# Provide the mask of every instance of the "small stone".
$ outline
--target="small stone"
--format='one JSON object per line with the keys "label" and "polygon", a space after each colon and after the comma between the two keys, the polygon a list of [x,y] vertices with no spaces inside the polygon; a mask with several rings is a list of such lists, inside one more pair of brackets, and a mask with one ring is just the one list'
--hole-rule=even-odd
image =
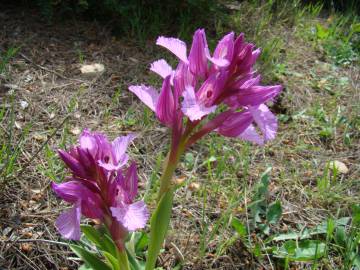
{"label": "small stone", "polygon": [[189,184],[188,189],[192,191],[198,191],[200,188],[200,184],[195,182],[193,182]]}
{"label": "small stone", "polygon": [[41,142],[43,142],[47,140],[47,136],[39,133],[35,133],[34,135],[33,133],[33,138],[38,141]]}
{"label": "small stone", "polygon": [[331,171],[334,167],[337,171],[338,172],[342,174],[347,174],[349,171],[348,167],[342,162],[337,160],[336,160],[329,162],[329,168]]}
{"label": "small stone", "polygon": [[94,74],[103,72],[105,69],[104,65],[102,64],[97,63],[93,64],[87,65],[82,65],[80,69],[82,74]]}
{"label": "small stone", "polygon": [[186,178],[187,177],[182,176],[181,177],[175,178],[173,180],[175,184],[179,186],[180,185],[181,185],[185,182]]}
{"label": "small stone", "polygon": [[79,135],[81,133],[81,129],[78,127],[76,127],[70,130],[70,132],[74,135]]}
{"label": "small stone", "polygon": [[21,102],[20,100],[20,105],[23,110],[25,110],[29,105],[27,101],[23,100]]}
{"label": "small stone", "polygon": [[20,250],[23,252],[27,253],[31,251],[32,249],[32,245],[29,243],[22,243],[20,246]]}

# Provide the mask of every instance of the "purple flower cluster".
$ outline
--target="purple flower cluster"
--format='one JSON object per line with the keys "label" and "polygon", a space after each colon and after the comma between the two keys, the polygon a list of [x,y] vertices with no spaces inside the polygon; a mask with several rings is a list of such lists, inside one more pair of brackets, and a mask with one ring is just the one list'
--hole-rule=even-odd
{"label": "purple flower cluster", "polygon": [[65,201],[73,205],[73,208],[61,214],[56,222],[56,226],[63,237],[75,240],[80,240],[80,219],[82,215],[88,218],[99,220],[109,228],[112,236],[120,248],[128,231],[133,231],[145,227],[149,214],[145,204],[143,201],[134,202],[137,192],[138,179],[136,169],[136,165],[133,161],[129,166],[126,166],[129,158],[126,152],[127,147],[135,137],[133,134],[116,138],[111,144],[104,135],[99,133],[92,133],[84,129],[79,139],[79,145],[71,148],[68,152],[59,149],[59,154],[62,159],[70,170],[72,175],[66,182],[58,184],[53,182],[52,187],[56,194]]}
{"label": "purple flower cluster", "polygon": [[278,95],[282,88],[280,85],[264,86],[260,84],[260,76],[253,67],[260,53],[260,49],[256,49],[254,44],[245,42],[243,34],[236,37],[232,32],[223,37],[217,45],[213,54],[211,55],[208,47],[204,30],[200,29],[195,32],[192,45],[188,55],[186,45],[181,39],[162,37],[157,38],[157,44],[171,51],[180,60],[175,70],[163,59],[153,62],[150,69],[164,79],[160,93],[153,87],[142,85],[132,86],[128,89],[141,99],[149,108],[155,112],[158,119],[164,124],[173,129],[178,137],[187,132],[183,125],[183,118],[188,119],[192,127],[196,126],[208,115],[215,112],[220,105],[226,109],[204,124],[189,139],[189,145],[210,131],[215,131],[223,136],[236,137],[256,143],[261,144],[274,138],[277,130],[277,120],[265,104]]}

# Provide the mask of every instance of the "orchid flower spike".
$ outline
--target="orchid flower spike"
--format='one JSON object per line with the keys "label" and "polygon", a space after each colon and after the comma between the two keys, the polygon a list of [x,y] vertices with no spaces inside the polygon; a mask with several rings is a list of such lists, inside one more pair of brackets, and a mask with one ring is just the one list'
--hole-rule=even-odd
{"label": "orchid flower spike", "polygon": [[[209,50],[204,29],[198,29],[194,35],[192,45],[188,55],[186,45],[182,40],[162,36],[158,38],[156,44],[169,50],[178,58],[179,62],[175,71],[163,58],[152,63],[150,69],[164,79],[160,92],[151,86],[141,85],[133,85],[128,88],[133,93],[154,112],[159,120],[164,124],[176,131],[176,136],[181,137],[190,130],[182,127],[185,121],[192,129],[192,134],[189,138],[189,145],[193,143],[208,132],[214,131],[223,136],[238,138],[262,145],[267,141],[274,139],[277,129],[277,120],[266,105],[267,101],[273,101],[282,89],[282,85],[264,86],[259,83],[261,78],[254,68],[255,63],[261,52],[255,45],[245,42],[243,33],[236,37],[233,32],[226,35],[219,41],[212,55]],[[219,104],[228,109],[204,123],[208,115],[215,113]]]}
{"label": "orchid flower spike", "polygon": [[126,150],[131,141],[136,137],[133,133],[126,136],[119,137],[110,143],[104,134],[98,133],[92,133],[86,128],[79,137],[79,145],[73,147],[67,152],[63,150],[59,150],[59,154],[62,159],[72,174],[67,181],[60,184],[52,182],[51,186],[55,193],[66,202],[71,204],[72,208],[66,211],[60,215],[56,222],[56,226],[62,236],[68,239],[76,240],[80,240],[80,222],[81,216],[99,220],[109,227],[111,233],[118,234],[113,236],[122,243],[128,231],[133,231],[139,229],[144,228],[149,217],[149,213],[145,204],[143,201],[135,201],[137,193],[138,178],[136,170],[136,165],[133,161],[129,166],[126,165],[129,157],[126,153]]}

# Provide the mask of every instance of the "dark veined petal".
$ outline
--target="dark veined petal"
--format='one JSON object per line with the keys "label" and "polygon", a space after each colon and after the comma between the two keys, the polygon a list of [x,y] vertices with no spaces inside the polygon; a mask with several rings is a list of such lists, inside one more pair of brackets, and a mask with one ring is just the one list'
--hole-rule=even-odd
{"label": "dark veined petal", "polygon": [[117,207],[112,207],[110,208],[113,216],[126,228],[130,231],[134,231],[138,229],[144,228],[146,224],[149,217],[149,212],[147,208],[145,203],[143,201],[139,201],[132,204],[124,204]]}
{"label": "dark veined petal", "polygon": [[60,157],[64,162],[70,169],[75,175],[85,178],[87,175],[85,170],[80,161],[76,159],[71,155],[67,153],[68,152],[62,150],[58,150],[58,153]]}
{"label": "dark veined petal", "polygon": [[156,106],[156,115],[159,120],[164,124],[168,125],[172,125],[174,118],[176,109],[175,104],[174,97],[171,89],[170,80],[170,76],[169,76],[167,77],[166,77],[163,83],[161,91]]}
{"label": "dark veined petal", "polygon": [[133,85],[128,88],[131,92],[135,94],[140,100],[152,110],[155,111],[156,106],[159,95],[157,91],[152,87],[148,87],[144,85]]}
{"label": "dark veined petal", "polygon": [[197,91],[196,96],[199,101],[203,104],[208,107],[213,106],[216,101],[217,98],[223,93],[225,84],[228,76],[228,72],[226,71],[221,71],[219,72],[213,73],[201,86],[199,90]]}
{"label": "dark veined petal", "polygon": [[137,167],[135,162],[133,162],[129,167],[125,176],[121,182],[120,181],[120,185],[124,193],[125,197],[125,203],[131,203],[135,198],[137,194],[138,190],[138,184]]}
{"label": "dark veined petal", "polygon": [[161,36],[157,38],[156,44],[161,46],[164,47],[170,51],[175,55],[182,61],[186,63],[188,62],[187,55],[186,50],[187,52],[186,45],[183,41],[182,41],[176,38],[169,38]]}
{"label": "dark veined petal", "polygon": [[55,225],[62,236],[67,239],[76,240],[80,240],[81,233],[80,228],[81,211],[80,206],[75,206],[68,210],[62,213],[57,219]]}
{"label": "dark veined petal", "polygon": [[224,67],[228,66],[231,62],[233,57],[234,45],[234,32],[232,32],[224,36],[218,44],[214,52],[213,56],[208,59],[217,66],[220,67]]}
{"label": "dark veined petal", "polygon": [[206,77],[208,68],[207,58],[209,57],[209,51],[205,34],[205,31],[202,29],[198,29],[194,34],[192,46],[189,55],[189,67],[193,75],[197,76],[204,79]]}
{"label": "dark veined petal", "polygon": [[218,127],[217,132],[222,135],[228,137],[239,137],[249,126],[252,122],[253,120],[252,116],[249,111],[244,111],[242,112],[233,112],[231,116],[227,117],[227,119]]}
{"label": "dark veined petal", "polygon": [[237,97],[237,101],[239,106],[257,106],[268,101],[272,99],[278,95],[282,88],[282,86],[280,85],[276,85],[274,86],[255,86],[242,90],[238,91],[236,95]]}
{"label": "dark veined petal", "polygon": [[200,103],[196,97],[193,87],[187,87],[183,94],[184,99],[182,103],[182,112],[192,121],[199,120],[206,115],[210,114],[216,110],[216,106],[207,107],[202,103]]}
{"label": "dark veined petal", "polygon": [[[176,97],[179,97],[182,95],[183,91],[185,91],[186,87],[190,86],[195,87],[196,82],[195,78],[191,73],[188,65],[181,61],[178,65],[175,71],[174,78],[174,94],[176,94]],[[177,100],[176,98],[174,99]]]}

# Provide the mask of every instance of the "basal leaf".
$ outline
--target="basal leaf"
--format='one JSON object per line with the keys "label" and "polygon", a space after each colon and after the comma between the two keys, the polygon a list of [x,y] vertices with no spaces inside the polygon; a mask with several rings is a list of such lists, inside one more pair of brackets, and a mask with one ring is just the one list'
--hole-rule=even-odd
{"label": "basal leaf", "polygon": [[123,269],[120,269],[120,265],[116,257],[115,257],[111,254],[108,252],[104,251],[102,252],[109,263],[112,266],[113,270],[121,270]]}
{"label": "basal leaf", "polygon": [[282,215],[282,207],[280,201],[277,201],[269,205],[267,212],[267,219],[268,223],[272,224],[276,224],[280,219]]}
{"label": "basal leaf", "polygon": [[110,266],[105,263],[95,254],[79,246],[75,245],[70,245],[70,247],[74,253],[78,256],[88,265],[94,269],[92,270],[112,270]]}
{"label": "basal leaf", "polygon": [[234,217],[233,217],[231,221],[231,224],[232,226],[239,235],[241,237],[245,237],[247,233],[247,231],[246,227],[238,218]]}

